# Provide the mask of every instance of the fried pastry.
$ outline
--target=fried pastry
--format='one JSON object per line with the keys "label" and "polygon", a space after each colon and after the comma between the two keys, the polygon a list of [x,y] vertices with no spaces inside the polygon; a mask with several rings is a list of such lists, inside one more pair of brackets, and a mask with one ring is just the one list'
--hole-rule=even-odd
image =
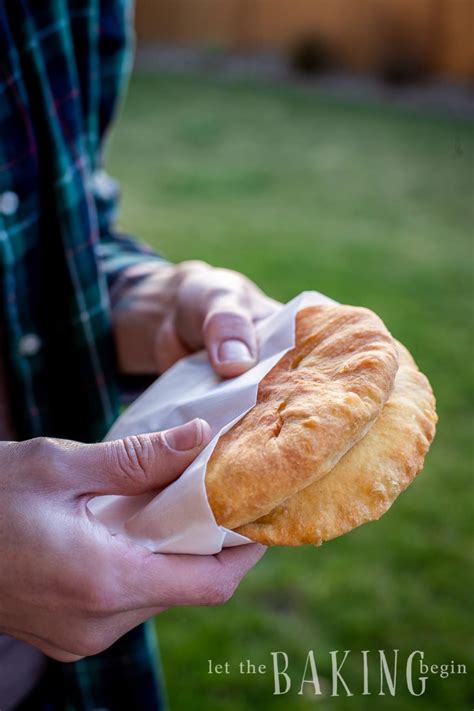
{"label": "fried pastry", "polygon": [[[288,530],[280,539],[291,545],[293,533],[286,528],[284,509],[277,508],[303,490],[325,478],[336,466],[341,458],[361,440],[379,416],[392,390],[398,366],[397,347],[383,323],[373,312],[364,308],[332,304],[305,308],[297,313],[295,345],[260,382],[256,405],[220,439],[208,463],[205,482],[209,502],[218,523],[228,528],[259,532],[257,540],[279,540],[277,530]],[[278,511],[274,530],[257,521],[274,510]],[[244,525],[257,522],[247,529]],[[299,500],[305,500],[303,491]]]}
{"label": "fried pastry", "polygon": [[318,544],[341,535],[362,524],[382,516],[423,467],[424,459],[434,435],[437,418],[434,397],[428,380],[418,369],[412,357],[402,345],[397,344],[399,367],[392,392],[380,415],[366,435],[345,454],[328,474],[291,496],[265,516],[238,528],[238,532],[264,544],[292,546],[308,543]]}

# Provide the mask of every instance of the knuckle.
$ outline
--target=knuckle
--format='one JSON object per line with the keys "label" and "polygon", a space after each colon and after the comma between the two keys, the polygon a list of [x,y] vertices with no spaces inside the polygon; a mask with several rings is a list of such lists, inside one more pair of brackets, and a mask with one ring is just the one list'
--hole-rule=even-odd
{"label": "knuckle", "polygon": [[237,306],[231,309],[225,309],[213,310],[206,316],[203,327],[204,332],[211,332],[218,329],[220,330],[225,329],[225,331],[233,334],[248,330],[250,325],[247,321],[246,313]]}
{"label": "knuckle", "polygon": [[227,580],[215,583],[212,587],[205,592],[203,604],[215,606],[223,605],[230,600],[235,590],[235,586],[231,580]]}
{"label": "knuckle", "polygon": [[154,451],[154,447],[148,435],[132,435],[120,440],[116,440],[112,449],[115,467],[121,473],[125,479],[137,482],[147,479],[147,475],[149,471]]}
{"label": "knuckle", "polygon": [[36,437],[24,443],[24,447],[30,458],[32,458],[36,461],[40,462],[47,458],[50,453],[55,449],[56,443],[52,438],[44,437]]}
{"label": "knuckle", "polygon": [[48,655],[54,659],[62,663],[68,663],[66,664],[73,663],[79,661],[85,657],[80,655],[66,652],[59,652]]}
{"label": "knuckle", "polygon": [[208,284],[207,295],[214,300],[231,298],[244,306],[247,300],[249,287],[249,281],[241,274],[233,270],[222,268],[214,268],[212,281]]}
{"label": "knuckle", "polygon": [[214,269],[208,264],[199,260],[187,260],[176,266],[174,280],[178,287],[183,288],[189,288],[193,289],[197,286],[202,286],[203,280],[208,281],[209,277],[208,275]]}
{"label": "knuckle", "polygon": [[64,458],[64,448],[60,440],[48,437],[39,437],[30,440],[24,443],[24,448],[23,452],[27,459],[32,463],[36,470],[44,473],[53,472],[61,468]]}
{"label": "knuckle", "polygon": [[198,269],[200,270],[204,269],[208,270],[213,268],[209,264],[201,260],[195,259],[191,260],[186,260],[180,263],[177,267],[178,270],[184,273]]}
{"label": "knuckle", "polygon": [[71,654],[81,657],[86,657],[93,656],[100,653],[108,646],[107,641],[102,631],[95,627],[90,626],[82,629],[78,634],[74,646],[71,650]]}

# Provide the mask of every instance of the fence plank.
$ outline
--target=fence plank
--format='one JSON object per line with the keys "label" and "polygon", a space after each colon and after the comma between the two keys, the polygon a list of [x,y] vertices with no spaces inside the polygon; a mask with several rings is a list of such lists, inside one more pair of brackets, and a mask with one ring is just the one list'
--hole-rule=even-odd
{"label": "fence plank", "polygon": [[329,45],[344,65],[357,69],[373,69],[379,66],[391,47],[415,56],[425,65],[438,73],[474,80],[474,0],[290,0],[187,0],[136,0],[136,27],[139,41],[157,40],[192,45],[210,45],[237,49],[274,48],[286,50],[299,40],[310,35],[319,37]]}

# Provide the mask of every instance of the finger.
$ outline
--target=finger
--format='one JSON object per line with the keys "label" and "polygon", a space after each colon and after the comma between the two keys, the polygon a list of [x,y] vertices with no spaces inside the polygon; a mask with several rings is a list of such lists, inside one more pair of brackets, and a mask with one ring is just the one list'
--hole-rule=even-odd
{"label": "finger", "polygon": [[[204,420],[196,419],[181,426],[162,432],[136,435],[113,441],[73,448],[67,461],[67,467],[81,493],[89,495],[110,494],[136,495],[166,486],[180,475],[210,440],[212,435],[209,425]],[[80,479],[76,474],[81,471]]]}
{"label": "finger", "polygon": [[57,661],[64,663],[70,663],[78,661],[84,658],[84,655],[81,655],[73,653],[51,644],[37,637],[31,636],[30,639],[26,639],[24,640],[36,647],[47,656]]}
{"label": "finger", "polygon": [[225,549],[215,556],[198,555],[148,554],[144,555],[139,562],[135,560],[134,565],[129,565],[123,587],[127,590],[127,598],[133,608],[173,607],[180,606],[221,604],[230,598],[243,577],[257,562],[263,555],[266,549],[263,545],[254,543]]}
{"label": "finger", "polygon": [[234,377],[244,372],[256,364],[258,356],[258,350],[256,333],[251,311],[243,302],[241,295],[233,293],[231,294],[217,295],[212,301],[203,324],[203,335],[204,341],[212,367],[222,377]]}
{"label": "finger", "polygon": [[[49,656],[61,662],[74,662],[86,656],[94,655],[107,648],[128,631],[145,621],[161,613],[168,607],[187,605],[221,605],[230,598],[243,577],[263,555],[266,549],[257,543],[225,550],[215,556],[168,555],[147,554],[147,570],[135,564],[126,577],[128,589],[122,590],[128,605],[119,612],[112,612],[102,621],[103,611],[92,628],[87,622],[78,639],[64,629],[58,642],[53,643],[42,635],[11,630],[6,632],[33,645]],[[151,586],[149,594],[145,595],[147,581]],[[135,589],[131,589],[131,578],[135,579]]]}
{"label": "finger", "polygon": [[47,656],[58,661],[68,663],[80,660],[83,656],[69,652],[61,647],[56,645],[37,635],[20,631],[12,630],[5,630],[6,633],[21,641],[23,641],[38,649]]}
{"label": "finger", "polygon": [[107,620],[107,626],[102,643],[104,650],[124,635],[139,625],[159,615],[168,608],[162,607],[149,607],[126,611],[110,616]]}
{"label": "finger", "polygon": [[181,340],[178,335],[175,328],[173,315],[169,315],[163,322],[156,335],[154,346],[154,361],[156,365],[156,369],[158,373],[163,373],[179,360],[192,352]]}

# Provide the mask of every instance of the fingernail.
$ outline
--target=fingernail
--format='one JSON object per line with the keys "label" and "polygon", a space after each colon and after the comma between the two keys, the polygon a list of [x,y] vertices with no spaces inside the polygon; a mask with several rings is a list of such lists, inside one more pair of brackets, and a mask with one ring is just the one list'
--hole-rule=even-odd
{"label": "fingernail", "polygon": [[184,451],[193,449],[201,445],[203,438],[203,420],[197,418],[186,424],[185,425],[173,428],[165,432],[163,436],[168,446],[177,451]]}
{"label": "fingernail", "polygon": [[235,339],[229,339],[221,343],[218,350],[218,358],[221,363],[232,362],[252,362],[255,360],[248,347],[243,341]]}

